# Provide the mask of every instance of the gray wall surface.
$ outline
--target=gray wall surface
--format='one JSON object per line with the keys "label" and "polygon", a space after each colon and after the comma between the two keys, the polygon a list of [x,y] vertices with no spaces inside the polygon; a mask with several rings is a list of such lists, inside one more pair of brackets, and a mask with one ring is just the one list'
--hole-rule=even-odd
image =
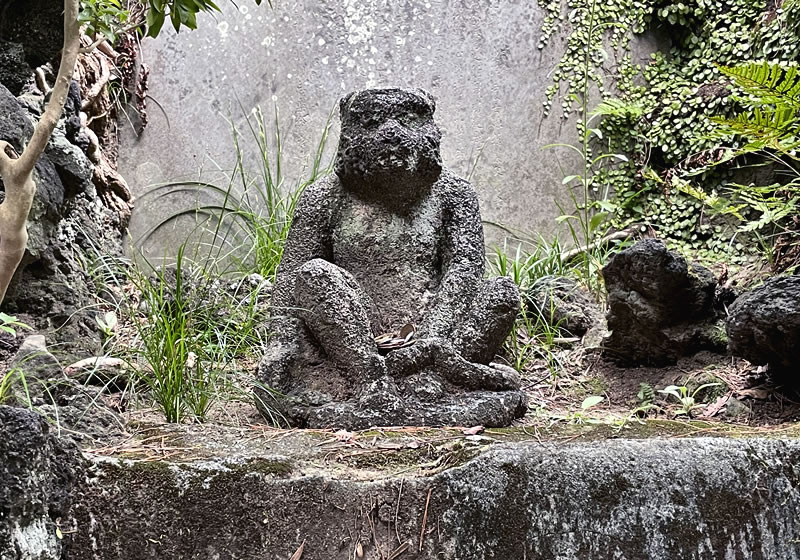
{"label": "gray wall surface", "polygon": [[[198,30],[176,33],[166,29],[157,40],[143,40],[144,61],[150,66],[149,95],[160,104],[149,103],[150,124],[138,141],[126,125],[121,152],[121,170],[139,196],[153,183],[204,176],[233,167],[234,155],[228,118],[242,125],[244,113],[260,105],[268,116],[277,106],[284,139],[288,184],[292,184],[313,152],[328,115],[342,95],[356,89],[394,85],[425,88],[437,97],[437,120],[443,132],[443,155],[446,166],[465,176],[480,155],[471,179],[479,194],[484,219],[529,232],[553,232],[558,211],[555,201],[567,199],[560,179],[576,166],[576,159],[562,150],[542,150],[545,144],[576,141],[574,124],[561,120],[557,103],[553,115],[543,120],[542,101],[565,42],[565,33],[555,37],[544,51],[536,49],[543,12],[533,0],[485,0],[479,3],[454,0],[276,0],[274,8],[240,0],[237,8],[227,0],[219,3],[224,13],[199,17]],[[131,226],[133,240],[176,208],[192,207],[191,199],[177,197],[169,204],[140,199]],[[493,242],[501,238],[501,231],[487,226],[487,235]],[[336,126],[330,148],[336,146]]]}

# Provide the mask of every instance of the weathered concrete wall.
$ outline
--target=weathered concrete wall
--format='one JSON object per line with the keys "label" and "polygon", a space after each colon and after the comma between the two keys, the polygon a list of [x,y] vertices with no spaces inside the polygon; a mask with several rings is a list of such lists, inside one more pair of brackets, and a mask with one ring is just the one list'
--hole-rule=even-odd
{"label": "weathered concrete wall", "polygon": [[[562,150],[541,150],[545,144],[575,140],[575,127],[555,115],[543,120],[542,101],[564,44],[564,33],[541,52],[536,47],[544,12],[532,1],[489,0],[475,3],[458,0],[307,0],[275,2],[275,9],[242,0],[237,11],[230,2],[220,2],[224,14],[200,17],[197,31],[176,34],[167,29],[158,40],[144,40],[144,59],[150,66],[150,94],[165,111],[150,103],[150,125],[137,142],[129,130],[121,151],[121,169],[138,193],[155,182],[198,176],[198,169],[230,168],[233,161],[230,127],[225,117],[241,122],[240,102],[246,112],[259,105],[270,115],[276,103],[285,136],[285,151],[290,160],[288,176],[293,177],[312,154],[327,117],[341,95],[354,89],[392,85],[426,88],[438,98],[437,119],[444,133],[443,152],[446,165],[465,176],[480,154],[472,179],[480,195],[484,219],[534,232],[552,230],[558,210],[554,200],[566,197],[560,180],[576,162]],[[172,206],[140,200],[131,228],[135,238],[178,206],[188,206],[184,198]],[[641,43],[635,50],[646,56],[653,46]]]}
{"label": "weathered concrete wall", "polygon": [[67,559],[93,560],[287,559],[305,542],[302,560],[356,559],[359,541],[365,560],[392,558],[480,560],[490,559],[699,560],[800,559],[800,441],[701,439],[679,440],[605,441],[582,444],[512,444],[497,446],[477,458],[435,476],[390,478],[373,482],[353,480],[353,475],[328,477],[312,464],[297,463],[286,457],[177,464],[96,459],[84,490],[76,499],[76,532],[67,536]]}

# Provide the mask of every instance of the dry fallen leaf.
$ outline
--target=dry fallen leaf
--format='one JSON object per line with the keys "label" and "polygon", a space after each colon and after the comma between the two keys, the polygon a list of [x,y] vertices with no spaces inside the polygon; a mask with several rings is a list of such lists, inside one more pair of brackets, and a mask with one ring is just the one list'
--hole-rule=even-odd
{"label": "dry fallen leaf", "polygon": [[465,435],[476,435],[484,431],[485,427],[481,425],[477,425],[479,426],[474,426],[469,428],[463,429],[462,432]]}
{"label": "dry fallen leaf", "polygon": [[289,560],[300,560],[302,556],[304,548],[306,541],[304,540],[300,546],[296,551],[290,558]]}
{"label": "dry fallen leaf", "polygon": [[403,338],[404,342],[408,342],[414,337],[415,333],[415,328],[413,324],[409,323],[401,328],[399,332],[399,338]]}
{"label": "dry fallen leaf", "polygon": [[353,441],[355,437],[355,433],[345,430],[339,430],[333,434],[337,440],[344,442],[349,442]]}
{"label": "dry fallen leaf", "polygon": [[703,412],[702,417],[712,417],[719,413],[733,394],[733,392],[730,392],[720,397],[713,403],[708,405]]}
{"label": "dry fallen leaf", "polygon": [[770,395],[770,391],[760,388],[754,388],[750,389],[746,389],[738,390],[737,393],[740,396],[744,397],[748,397],[759,400],[766,400]]}
{"label": "dry fallen leaf", "polygon": [[356,546],[356,556],[359,558],[363,558],[364,552],[363,553],[363,548],[361,542],[359,541]]}

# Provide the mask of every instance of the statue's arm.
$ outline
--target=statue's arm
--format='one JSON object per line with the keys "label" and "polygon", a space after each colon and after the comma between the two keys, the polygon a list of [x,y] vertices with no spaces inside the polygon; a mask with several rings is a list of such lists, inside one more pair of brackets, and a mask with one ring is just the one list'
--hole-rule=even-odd
{"label": "statue's arm", "polygon": [[476,295],[483,277],[485,266],[485,255],[483,231],[477,196],[474,190],[468,182],[450,175],[441,179],[445,184],[442,194],[445,207],[445,215],[442,244],[443,253],[441,281],[430,310],[423,321],[420,335],[428,337],[449,337],[460,322],[464,321]]}
{"label": "statue's arm", "polygon": [[295,306],[294,292],[297,270],[314,257],[332,260],[331,219],[337,197],[337,187],[334,177],[329,176],[321,179],[306,188],[298,200],[285,244],[272,295],[273,316],[292,315],[292,310]]}

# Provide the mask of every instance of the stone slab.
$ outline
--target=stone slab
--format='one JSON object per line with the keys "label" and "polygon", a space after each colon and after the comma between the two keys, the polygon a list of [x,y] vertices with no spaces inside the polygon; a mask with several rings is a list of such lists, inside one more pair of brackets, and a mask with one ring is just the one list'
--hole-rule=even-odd
{"label": "stone slab", "polygon": [[[288,559],[303,545],[301,560],[366,559],[519,559],[712,560],[800,558],[800,440],[710,438],[619,440],[573,443],[537,442],[495,443],[441,431],[438,445],[452,435],[449,459],[426,468],[377,467],[365,460],[347,434],[296,431],[280,436],[288,441],[282,454],[278,436],[265,433],[259,444],[239,439],[231,446],[212,438],[200,447],[219,454],[163,461],[92,457],[87,484],[76,500],[75,531],[66,537],[68,559]],[[325,471],[319,467],[330,457],[350,453],[351,468]],[[297,436],[305,442],[290,450]]]}

